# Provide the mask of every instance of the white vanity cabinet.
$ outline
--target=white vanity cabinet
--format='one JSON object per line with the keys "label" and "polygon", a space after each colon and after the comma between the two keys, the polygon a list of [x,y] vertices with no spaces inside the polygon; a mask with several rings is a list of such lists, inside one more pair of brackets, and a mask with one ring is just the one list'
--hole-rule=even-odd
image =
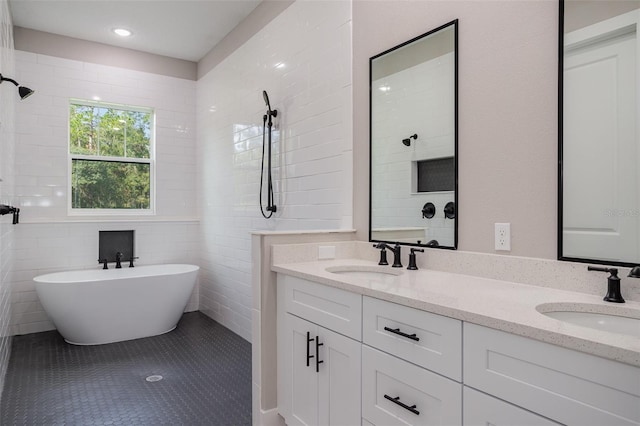
{"label": "white vanity cabinet", "polygon": [[[355,425],[361,423],[361,345],[360,341],[361,327],[361,296],[289,276],[278,275],[278,397],[279,411],[288,425]],[[343,334],[352,335],[356,340]]]}
{"label": "white vanity cabinet", "polygon": [[551,426],[560,424],[586,426],[640,425],[640,368],[547,343],[324,285],[278,273],[278,409],[288,425],[440,425]]}
{"label": "white vanity cabinet", "polygon": [[[472,324],[464,323],[464,384],[468,386],[499,398],[563,424],[586,426],[640,425],[640,368],[605,359],[527,338]],[[484,420],[465,417],[465,423],[472,424],[487,424]],[[467,403],[465,392],[465,408]]]}

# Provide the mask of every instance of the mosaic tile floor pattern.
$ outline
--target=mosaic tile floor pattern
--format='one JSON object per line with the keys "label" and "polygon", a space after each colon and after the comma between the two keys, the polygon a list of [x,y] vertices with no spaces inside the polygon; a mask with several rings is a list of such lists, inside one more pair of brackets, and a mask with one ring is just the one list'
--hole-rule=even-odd
{"label": "mosaic tile floor pattern", "polygon": [[[251,344],[200,312],[186,313],[174,331],[160,336],[96,346],[76,346],[67,344],[58,333],[54,331],[15,337],[0,407],[0,425],[208,425],[251,425]],[[150,383],[146,378],[153,375],[161,375],[164,379]]]}

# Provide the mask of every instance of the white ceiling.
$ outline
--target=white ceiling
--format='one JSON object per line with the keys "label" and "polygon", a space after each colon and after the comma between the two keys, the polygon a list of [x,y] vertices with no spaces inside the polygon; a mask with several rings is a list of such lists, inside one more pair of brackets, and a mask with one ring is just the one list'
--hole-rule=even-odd
{"label": "white ceiling", "polygon": [[[197,62],[218,43],[262,1],[260,0],[78,0],[8,0],[14,25],[27,28],[167,56]],[[111,30],[119,27],[131,30],[134,34],[127,38],[118,37]]]}

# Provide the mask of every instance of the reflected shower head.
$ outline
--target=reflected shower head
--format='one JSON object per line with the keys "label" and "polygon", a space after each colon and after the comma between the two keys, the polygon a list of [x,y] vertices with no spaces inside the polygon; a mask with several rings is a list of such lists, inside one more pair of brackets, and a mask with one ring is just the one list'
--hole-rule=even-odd
{"label": "reflected shower head", "polygon": [[18,89],[19,95],[21,99],[24,99],[32,95],[34,92],[33,90],[28,88],[24,86],[20,86],[18,82],[13,79],[4,77],[0,73],[0,83],[4,82],[2,81],[7,81],[13,83],[16,87],[17,85]]}
{"label": "reflected shower head", "polygon": [[402,142],[405,146],[409,147],[411,144],[411,139],[417,140],[418,135],[417,134],[413,134],[408,138],[402,140]]}

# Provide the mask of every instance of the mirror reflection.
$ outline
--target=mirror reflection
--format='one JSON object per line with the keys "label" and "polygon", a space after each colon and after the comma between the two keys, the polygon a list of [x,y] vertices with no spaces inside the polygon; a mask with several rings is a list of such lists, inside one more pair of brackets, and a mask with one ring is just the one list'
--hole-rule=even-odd
{"label": "mirror reflection", "polygon": [[456,210],[457,164],[456,156],[457,142],[457,55],[456,48],[457,20],[373,57],[370,60],[370,127],[371,147],[370,240],[455,249],[457,242]]}
{"label": "mirror reflection", "polygon": [[571,1],[560,3],[562,32],[560,85],[561,89],[560,178],[560,202],[559,259],[617,264],[636,264],[640,262],[640,193],[638,119],[638,27],[640,1]]}

